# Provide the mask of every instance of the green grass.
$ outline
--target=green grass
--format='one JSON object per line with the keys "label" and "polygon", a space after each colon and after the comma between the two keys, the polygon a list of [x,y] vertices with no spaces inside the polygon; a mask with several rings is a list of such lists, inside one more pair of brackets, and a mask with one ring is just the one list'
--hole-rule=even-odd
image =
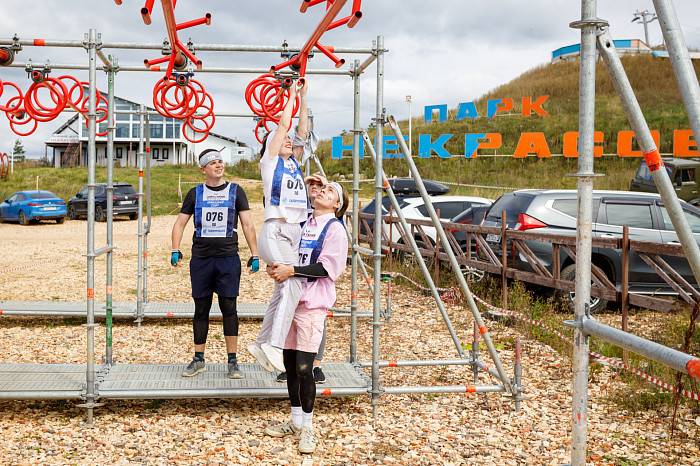
{"label": "green grass", "polygon": [[[38,176],[39,189],[50,190],[66,201],[80,191],[87,182],[88,176],[88,170],[84,167],[63,168],[57,169],[50,167],[39,167],[34,164],[15,164],[14,171],[7,179],[0,180],[0,200],[4,199],[19,190],[31,190],[36,189]],[[181,175],[182,181],[193,181],[202,182],[204,177],[196,166],[168,165],[151,168],[151,177],[152,214],[157,215],[165,215],[177,210],[181,200],[178,194],[178,180]],[[126,182],[132,184],[138,191],[138,168],[114,167],[114,182]],[[94,180],[99,183],[107,181],[105,167],[97,167]],[[262,197],[261,188],[254,188],[246,194]],[[182,184],[183,196],[194,185],[190,184]],[[225,178],[233,176],[232,170],[227,170]],[[253,164],[246,164],[256,169],[259,179],[259,169]],[[144,193],[146,188],[146,182],[144,173]]]}

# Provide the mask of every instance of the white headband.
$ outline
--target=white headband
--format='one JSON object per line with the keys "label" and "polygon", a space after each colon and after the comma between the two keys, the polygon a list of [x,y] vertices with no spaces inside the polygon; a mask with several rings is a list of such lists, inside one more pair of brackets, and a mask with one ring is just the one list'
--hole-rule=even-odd
{"label": "white headband", "polygon": [[203,168],[204,167],[209,163],[215,160],[219,160],[223,161],[222,157],[220,153],[216,151],[212,151],[210,152],[209,152],[199,159],[199,166]]}
{"label": "white headband", "polygon": [[331,182],[327,184],[334,188],[338,194],[339,200],[341,204],[339,208],[335,212],[339,212],[342,208],[344,204],[342,195],[343,193],[343,189],[341,185],[339,183],[335,182]]}

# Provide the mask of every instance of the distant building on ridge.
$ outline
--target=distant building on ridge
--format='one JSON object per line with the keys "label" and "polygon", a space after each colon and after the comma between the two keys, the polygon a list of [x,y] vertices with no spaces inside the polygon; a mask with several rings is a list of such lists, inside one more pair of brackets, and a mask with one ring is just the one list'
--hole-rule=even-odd
{"label": "distant building on ridge", "polygon": [[[181,133],[182,120],[167,118],[160,115],[149,115],[150,151],[144,158],[153,166],[172,164],[194,164],[198,156],[203,150],[212,148],[220,151],[227,165],[232,165],[242,160],[256,160],[254,149],[237,140],[210,132],[208,137],[201,143],[193,143],[184,138]],[[87,166],[87,147],[88,139],[86,119],[77,113],[46,139],[45,143],[47,156],[54,167],[69,166]],[[137,112],[139,104],[115,96],[115,112],[116,128],[114,136],[114,156],[115,166],[136,167],[138,162],[137,155],[139,144],[139,116],[134,113],[117,113],[121,111]],[[96,162],[98,166],[106,166],[107,136],[96,136]],[[97,124],[97,133],[106,133],[107,121]],[[150,112],[154,109],[146,107]]]}

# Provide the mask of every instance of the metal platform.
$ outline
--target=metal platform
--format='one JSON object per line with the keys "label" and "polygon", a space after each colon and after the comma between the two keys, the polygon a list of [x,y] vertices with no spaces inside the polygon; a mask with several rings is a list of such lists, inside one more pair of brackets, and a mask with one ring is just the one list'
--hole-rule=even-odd
{"label": "metal platform", "polygon": [[[114,365],[99,385],[99,395],[101,399],[207,398],[224,398],[241,397],[274,398],[288,396],[286,384],[276,382],[276,375],[265,371],[259,364],[243,363],[239,365],[246,378],[241,379],[228,379],[227,374],[227,365],[223,363],[207,364],[207,371],[191,378],[181,377],[185,364],[131,365]],[[366,394],[372,383],[366,374],[349,363],[324,362],[323,369],[327,382],[317,386],[317,395],[334,396],[354,396]]]}
{"label": "metal platform", "polygon": [[[241,379],[229,379],[226,373],[227,365],[223,363],[207,363],[207,371],[196,376],[187,378],[181,375],[186,365],[180,364],[118,364],[111,367],[97,367],[95,376],[96,394],[101,399],[165,399],[188,398],[231,398],[236,397],[259,398],[283,398],[288,396],[286,385],[276,381],[276,376],[266,371],[257,363],[243,363],[239,365],[245,377]],[[11,400],[23,400],[84,399],[86,384],[86,366],[82,364],[0,364],[0,399]],[[349,363],[323,362],[323,368],[327,382],[317,386],[317,396],[355,396],[367,394],[372,381],[361,369]]]}
{"label": "metal platform", "polygon": [[[0,301],[0,315],[44,316],[85,317],[87,313],[86,302],[23,301]],[[194,313],[194,302],[182,303],[148,302],[143,304],[144,318],[192,318]],[[237,309],[239,318],[262,319],[264,315],[268,305],[264,303],[248,303],[238,302]],[[137,307],[136,302],[114,302],[112,312],[113,318],[137,318]],[[102,302],[95,302],[95,317],[104,318],[106,303]],[[349,309],[331,308],[328,312],[334,316],[349,316]],[[212,318],[221,318],[221,312],[217,302],[213,302],[210,314]],[[364,311],[358,311],[358,317],[371,317],[372,313]]]}
{"label": "metal platform", "polygon": [[24,400],[57,399],[82,399],[86,385],[86,364],[0,364],[0,399]]}

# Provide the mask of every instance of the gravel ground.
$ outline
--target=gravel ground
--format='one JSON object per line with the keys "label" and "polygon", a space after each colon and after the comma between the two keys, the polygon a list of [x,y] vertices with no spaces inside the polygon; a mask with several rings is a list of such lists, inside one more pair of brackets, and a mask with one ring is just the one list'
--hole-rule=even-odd
{"label": "gravel ground", "polygon": [[[524,382],[527,388],[521,412],[515,414],[513,402],[505,395],[391,395],[379,399],[377,420],[373,420],[370,397],[327,398],[316,401],[315,423],[319,446],[314,455],[299,455],[295,439],[274,439],[261,435],[265,426],[286,420],[289,410],[287,401],[257,399],[112,401],[96,411],[94,427],[84,427],[84,412],[72,402],[0,402],[0,459],[3,464],[399,464],[532,464],[559,465],[570,461],[571,363],[538,341],[522,341]],[[632,415],[606,403],[604,397],[622,383],[616,371],[605,365],[589,383],[588,461],[597,464],[700,464],[700,417],[689,409],[679,412],[680,437],[669,439],[669,417],[656,411]],[[45,261],[49,263],[0,274],[0,300],[27,301],[35,300],[78,301],[85,299],[85,267],[86,221],[67,221],[64,225],[44,224],[26,226],[0,224],[0,272]],[[381,328],[380,357],[385,360],[453,358],[457,353],[433,302],[411,288],[395,287],[392,299],[393,319]],[[0,326],[5,363],[80,363],[85,361],[85,331],[76,319],[1,317]],[[114,324],[114,353],[119,363],[184,363],[192,357],[191,326],[187,321],[149,320],[139,329],[130,320]],[[187,268],[174,269],[169,266],[170,232],[175,216],[154,217],[149,243],[149,300],[186,303],[190,294]],[[137,254],[135,221],[119,220],[115,222],[114,301],[134,301]],[[472,375],[466,367],[388,368],[380,373],[384,386],[470,384]],[[349,320],[338,318],[330,320],[326,360],[345,361],[349,350]],[[242,277],[241,302],[267,302],[273,284],[264,273]],[[488,322],[506,371],[512,375],[513,340],[521,337],[512,329]],[[220,320],[212,323],[206,356],[209,361],[224,362],[225,356]],[[371,328],[369,319],[358,319],[358,358],[371,360]],[[460,339],[470,342],[472,322],[460,307],[447,307]],[[250,343],[258,333],[260,322],[241,321],[240,349]],[[95,299],[104,300],[104,258],[99,258],[96,267]],[[349,269],[338,283],[338,306],[349,306]],[[99,362],[104,348],[104,331],[96,330],[96,358]],[[372,310],[367,287],[360,288],[360,309]],[[96,247],[104,245],[105,224],[97,224]],[[252,205],[258,230],[261,224],[262,206]],[[182,248],[188,258],[191,222]],[[239,361],[252,362],[246,351],[239,351]],[[483,374],[481,383],[498,383]],[[251,254],[245,247],[241,254],[244,261]]]}

